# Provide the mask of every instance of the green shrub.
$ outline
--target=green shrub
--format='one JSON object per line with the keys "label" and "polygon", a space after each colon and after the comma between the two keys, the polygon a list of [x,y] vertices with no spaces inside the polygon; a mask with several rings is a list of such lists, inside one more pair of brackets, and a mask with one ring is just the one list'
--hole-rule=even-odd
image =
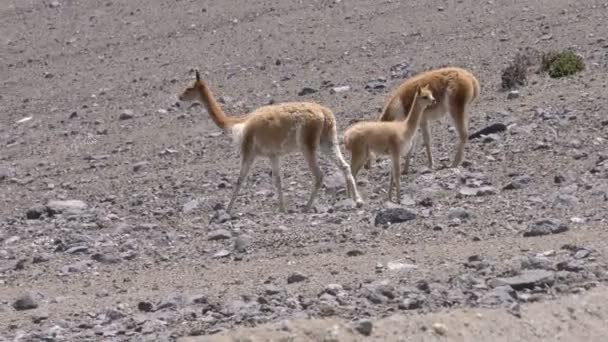
{"label": "green shrub", "polygon": [[541,63],[541,69],[549,74],[550,77],[557,78],[568,76],[584,70],[585,68],[584,62],[582,58],[574,52],[569,50],[563,51],[552,51],[544,54]]}

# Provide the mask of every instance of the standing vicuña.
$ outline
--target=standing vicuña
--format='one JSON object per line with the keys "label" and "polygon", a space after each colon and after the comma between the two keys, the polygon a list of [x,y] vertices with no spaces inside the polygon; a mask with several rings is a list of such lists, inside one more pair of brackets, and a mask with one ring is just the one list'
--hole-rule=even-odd
{"label": "standing vicu\u00f1a", "polygon": [[[480,84],[476,77],[467,70],[455,67],[447,67],[427,71],[408,79],[398,87],[390,97],[381,114],[380,121],[386,121],[401,120],[407,118],[407,111],[413,100],[416,88],[423,84],[427,84],[437,100],[437,102],[426,109],[420,124],[423,139],[425,144],[429,168],[433,169],[434,163],[430,143],[431,135],[428,121],[441,119],[449,111],[459,137],[459,142],[456,154],[451,166],[453,168],[459,166],[464,157],[464,148],[468,140],[468,125],[467,110],[469,105],[480,95]],[[404,172],[408,172],[410,160],[413,156],[416,146],[415,142],[406,157]],[[365,167],[369,167],[369,162]]]}
{"label": "standing vicu\u00f1a", "polygon": [[322,185],[323,175],[318,164],[316,153],[319,147],[337,166],[342,172],[346,180],[347,193],[352,196],[359,207],[363,203],[358,193],[348,164],[344,159],[339,148],[336,129],[336,121],[332,111],[325,107],[315,103],[305,102],[292,102],[260,107],[246,116],[238,117],[230,117],[225,114],[211,93],[206,83],[200,79],[200,74],[196,70],[196,80],[194,84],[183,91],[179,97],[180,101],[202,101],[216,125],[225,131],[231,133],[234,141],[240,147],[241,161],[241,167],[239,176],[227,209],[230,212],[239,191],[256,157],[261,156],[269,157],[271,163],[273,177],[278,194],[279,210],[285,212],[281,183],[280,160],[281,156],[297,151],[303,154],[314,177],[312,192],[304,210],[308,211],[311,207],[319,189]]}
{"label": "standing vicu\u00f1a", "polygon": [[393,166],[390,178],[388,193],[388,200],[391,201],[393,184],[396,184],[397,200],[398,204],[401,200],[400,181],[400,158],[403,153],[408,153],[420,121],[425,120],[421,117],[424,109],[435,103],[435,99],[428,85],[417,87],[410,102],[410,108],[406,119],[402,121],[386,122],[377,121],[365,122],[359,122],[348,128],[344,134],[344,142],[346,147],[351,153],[351,168],[355,181],[358,172],[368,159],[371,153],[380,154],[387,154],[391,157]]}

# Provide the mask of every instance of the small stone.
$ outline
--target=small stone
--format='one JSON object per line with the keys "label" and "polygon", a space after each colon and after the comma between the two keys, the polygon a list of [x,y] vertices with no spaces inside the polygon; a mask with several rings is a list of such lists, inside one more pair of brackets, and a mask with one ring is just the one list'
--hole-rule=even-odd
{"label": "small stone", "polygon": [[26,214],[26,218],[29,220],[33,220],[40,219],[46,212],[46,207],[41,205],[30,208],[30,209],[27,210]]}
{"label": "small stone", "polygon": [[232,235],[230,231],[223,229],[219,229],[208,233],[207,240],[211,241],[215,241],[228,239],[232,237]]}
{"label": "small stone", "polygon": [[345,92],[350,90],[350,86],[346,85],[347,86],[340,86],[334,87],[330,90],[334,93],[338,93]]}
{"label": "small stone", "polygon": [[217,259],[220,258],[225,258],[231,255],[231,252],[227,250],[223,249],[217,252],[213,255],[213,258]]}
{"label": "small stone", "polygon": [[140,161],[142,162],[138,162],[134,164],[133,165],[133,170],[134,172],[138,172],[143,170],[148,167],[149,164],[150,166],[150,162],[146,161]]}
{"label": "small stone", "polygon": [[416,269],[417,267],[418,266],[411,264],[398,262],[392,261],[390,262],[388,262],[386,266],[389,270],[393,271],[405,269]]}
{"label": "small stone", "polygon": [[39,306],[31,295],[28,294],[21,297],[14,302],[12,306],[15,310],[20,311],[35,309]]}
{"label": "small stone", "polygon": [[532,289],[537,286],[548,285],[553,285],[555,277],[555,273],[551,271],[543,270],[539,269],[537,270],[524,270],[520,275],[512,277],[504,278],[497,278],[496,280],[498,285],[508,285],[517,291],[525,289]]}
{"label": "small stone", "polygon": [[199,201],[195,199],[192,200],[186,203],[182,206],[182,211],[187,214],[188,213],[189,213],[196,209],[199,205]]}
{"label": "small stone", "polygon": [[353,257],[363,255],[364,253],[363,251],[355,249],[356,250],[349,250],[346,254],[348,255],[346,256]]}
{"label": "small stone", "polygon": [[520,95],[519,91],[515,90],[513,90],[508,93],[507,98],[509,100],[516,99],[520,97]]}
{"label": "small stone", "polygon": [[134,118],[134,114],[133,110],[127,109],[125,109],[119,116],[119,120],[128,120]]}
{"label": "small stone", "polygon": [[433,332],[438,335],[443,336],[447,335],[448,330],[446,325],[439,323],[434,323],[432,326]]}
{"label": "small stone", "polygon": [[463,221],[468,219],[472,216],[471,215],[467,210],[461,207],[457,207],[453,208],[449,208],[447,216],[449,220],[451,220],[458,219]]}
{"label": "small stone", "polygon": [[365,336],[370,336],[372,332],[373,328],[373,323],[369,320],[361,320],[356,324],[355,329],[356,331]]}
{"label": "small stone", "polygon": [[308,279],[306,276],[298,272],[295,272],[288,276],[287,281],[288,284],[296,283],[304,281]]}
{"label": "small stone", "polygon": [[318,92],[317,91],[317,90],[310,87],[304,87],[298,92],[298,96],[304,96]]}
{"label": "small stone", "polygon": [[586,249],[582,248],[575,252],[574,257],[576,259],[583,259],[588,257],[591,253],[592,252]]}
{"label": "small stone", "polygon": [[270,284],[269,284],[265,286],[265,290],[264,291],[265,295],[269,296],[273,296],[281,293],[282,291],[283,290],[274,285]]}
{"label": "small stone", "polygon": [[74,213],[78,213],[88,208],[88,206],[85,202],[78,200],[55,200],[47,203],[46,208],[47,208],[47,212],[53,215],[64,212]]}
{"label": "small stone", "polygon": [[105,254],[100,253],[96,253],[91,256],[92,259],[102,264],[116,264],[120,262],[120,259],[116,257]]}
{"label": "small stone", "polygon": [[402,310],[413,310],[418,309],[422,307],[422,301],[418,299],[414,298],[405,298],[398,306],[398,308]]}
{"label": "small stone", "polygon": [[482,129],[478,131],[477,131],[469,136],[469,139],[473,140],[474,139],[489,135],[489,134],[493,134],[505,131],[507,130],[507,126],[504,124],[500,123],[496,123]]}
{"label": "small stone", "polygon": [[530,183],[531,179],[531,177],[526,175],[521,175],[516,177],[512,180],[512,181],[503,187],[503,190],[518,190],[523,188]]}
{"label": "small stone", "polygon": [[499,286],[493,289],[482,296],[479,301],[481,305],[490,306],[502,305],[507,304],[514,303],[517,297],[517,293],[515,291],[511,286],[507,285],[502,285],[504,286]]}
{"label": "small stone", "polygon": [[460,188],[459,193],[460,194],[464,196],[483,196],[496,194],[497,192],[496,188],[495,188],[491,186],[482,186],[477,188],[466,186],[464,186]]}
{"label": "small stone", "polygon": [[57,8],[61,6],[60,2],[56,1],[51,1],[49,5],[50,8]]}
{"label": "small stone", "polygon": [[246,252],[248,248],[252,245],[253,241],[253,239],[251,236],[243,234],[235,238],[234,245],[234,250],[240,253],[242,253]]}
{"label": "small stone", "polygon": [[404,208],[388,208],[380,211],[376,216],[374,220],[374,226],[393,224],[405,222],[416,219],[416,214],[413,212]]}
{"label": "small stone", "polygon": [[568,260],[570,261],[565,261],[559,262],[556,266],[557,270],[560,271],[578,272],[584,269],[584,262],[581,260]]}

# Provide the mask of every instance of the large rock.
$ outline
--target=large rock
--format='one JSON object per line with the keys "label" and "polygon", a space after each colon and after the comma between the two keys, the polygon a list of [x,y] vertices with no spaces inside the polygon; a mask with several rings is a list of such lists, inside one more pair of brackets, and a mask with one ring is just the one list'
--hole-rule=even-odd
{"label": "large rock", "polygon": [[523,234],[524,237],[531,237],[562,233],[568,230],[567,226],[558,220],[552,219],[542,219],[534,222],[530,224]]}

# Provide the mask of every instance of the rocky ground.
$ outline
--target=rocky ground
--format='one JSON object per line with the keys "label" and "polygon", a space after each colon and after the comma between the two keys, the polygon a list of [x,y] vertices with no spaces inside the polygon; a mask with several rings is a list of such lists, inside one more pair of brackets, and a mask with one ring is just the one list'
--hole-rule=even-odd
{"label": "rocky ground", "polygon": [[[198,335],[236,336],[233,330],[269,323],[295,338],[308,339],[301,326],[339,322],[359,335],[398,340],[386,322],[396,313],[426,324],[423,335],[404,329],[418,339],[454,332],[451,325],[434,327],[435,319],[479,309],[501,319],[503,337],[530,338],[517,332],[528,320],[582,298],[605,293],[608,277],[608,148],[608,80],[608,4],[601,1],[476,2],[471,0],[414,2],[380,1],[247,1],[196,2],[192,1],[68,1],[0,2],[0,73],[0,341],[160,341]],[[420,70],[453,64],[471,69],[482,82],[482,94],[471,110],[471,133],[499,122],[507,130],[474,138],[467,147],[466,162],[458,169],[438,169],[453,159],[456,136],[448,119],[432,126],[437,170],[428,170],[422,148],[417,152],[413,173],[403,177],[405,194],[401,206],[385,203],[389,164],[384,160],[359,176],[359,187],[366,204],[358,209],[345,197],[343,180],[327,160],[321,160],[326,177],[313,214],[300,212],[311,188],[311,176],[298,154],[283,159],[284,190],[289,213],[279,215],[268,161],[257,161],[230,217],[224,210],[238,172],[238,153],[201,107],[176,104],[176,94],[192,81],[191,68],[200,68],[227,112],[239,115],[267,103],[296,100],[314,100],[333,108],[341,131],[352,122],[376,117],[389,92],[406,78]],[[525,46],[542,51],[571,47],[585,58],[587,70],[575,76],[557,80],[532,70],[527,85],[514,92],[501,91],[501,70]],[[594,337],[600,326],[565,337]],[[492,322],[480,320],[474,331],[491,331]],[[539,329],[555,329],[555,322],[547,319]],[[559,320],[576,323],[576,316],[563,314]]]}

